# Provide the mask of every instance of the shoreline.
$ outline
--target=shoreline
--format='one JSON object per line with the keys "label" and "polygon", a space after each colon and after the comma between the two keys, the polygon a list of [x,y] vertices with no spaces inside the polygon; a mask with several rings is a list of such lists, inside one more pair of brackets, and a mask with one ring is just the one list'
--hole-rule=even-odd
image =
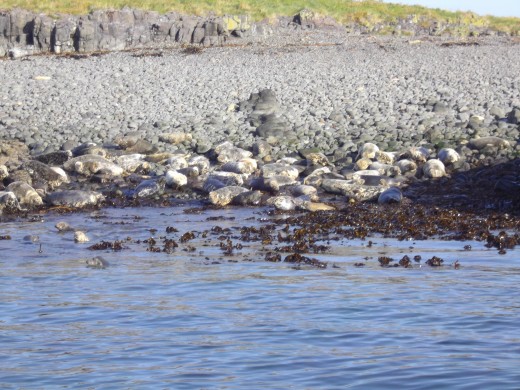
{"label": "shoreline", "polygon": [[[6,138],[1,142],[2,202],[5,216],[62,206],[70,208],[110,205],[160,204],[174,198],[204,200],[219,205],[268,205],[279,210],[342,210],[362,202],[377,203],[382,192],[396,188],[388,199],[404,208],[426,205],[487,215],[489,211],[518,218],[520,172],[518,166],[520,104],[517,57],[520,46],[513,39],[479,38],[470,45],[428,38],[416,41],[400,38],[350,37],[336,33],[317,34],[297,32],[288,42],[194,50],[187,48],[112,53],[74,58],[36,56],[17,61],[0,61],[0,72],[11,75],[0,91],[0,127]],[[66,189],[79,192],[59,196],[53,195]]]}

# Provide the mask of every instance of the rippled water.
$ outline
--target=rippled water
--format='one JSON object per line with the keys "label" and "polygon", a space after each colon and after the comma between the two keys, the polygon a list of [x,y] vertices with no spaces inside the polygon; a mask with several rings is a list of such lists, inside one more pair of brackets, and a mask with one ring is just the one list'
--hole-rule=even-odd
{"label": "rippled water", "polygon": [[[268,217],[257,210],[208,211],[203,214],[184,214],[181,208],[105,210],[94,215],[45,216],[45,222],[0,223],[0,235],[10,235],[12,239],[0,241],[0,388],[166,388],[187,389],[210,388],[330,389],[334,388],[487,389],[519,389],[520,383],[520,262],[518,249],[501,256],[477,242],[403,242],[375,237],[370,248],[363,241],[333,242],[330,253],[312,256],[330,263],[328,269],[295,268],[289,263],[267,263],[258,243],[247,243],[232,256],[224,256],[215,238],[198,238],[179,246],[173,254],[146,252],[146,244],[135,241],[163,235],[167,226],[177,227],[176,239],[185,231],[255,224]],[[382,253],[430,256],[435,254],[445,258],[445,267],[381,268],[376,259]],[[72,233],[58,233],[54,226],[60,219],[86,231],[91,243],[75,244]],[[102,240],[124,239],[131,237],[123,251],[91,251],[85,248]],[[111,265],[106,269],[86,268],[85,260],[101,254]],[[207,221],[207,217],[220,216],[237,220]],[[28,235],[39,235],[37,243],[23,238]],[[352,266],[367,257],[364,268]],[[472,251],[462,251],[465,244],[472,244]],[[449,266],[459,259],[461,269]]]}

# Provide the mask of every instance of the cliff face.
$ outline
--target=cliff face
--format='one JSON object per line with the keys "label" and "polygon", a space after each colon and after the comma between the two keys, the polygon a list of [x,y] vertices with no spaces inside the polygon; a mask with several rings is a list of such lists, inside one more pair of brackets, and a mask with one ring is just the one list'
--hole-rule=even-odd
{"label": "cliff face", "polygon": [[316,16],[312,11],[303,10],[293,17],[280,17],[274,24],[258,23],[250,23],[248,16],[200,17],[174,13],[160,14],[156,12],[125,8],[121,10],[104,10],[94,11],[87,15],[61,15],[56,18],[19,9],[8,11],[0,11],[0,58],[9,55],[14,58],[44,52],[54,53],[108,51],[157,46],[165,46],[176,43],[195,44],[207,46],[221,45],[230,37],[258,36],[265,37],[274,32],[285,34],[295,29],[342,29],[351,34],[377,33],[381,34],[420,35],[460,34],[463,28],[463,34],[490,34],[488,29],[471,26],[443,25],[437,21],[416,20],[412,17],[393,23],[355,23],[344,27],[331,18]]}
{"label": "cliff face", "polygon": [[156,12],[127,9],[115,11],[95,11],[87,15],[78,16],[62,15],[57,20],[46,15],[16,9],[10,12],[0,12],[0,56],[13,55],[31,54],[41,52],[63,53],[68,52],[88,52],[102,50],[119,50],[178,42],[192,44],[200,44],[208,46],[222,44],[230,34],[240,35],[251,29],[246,16],[215,18],[204,18],[170,13],[162,15]]}

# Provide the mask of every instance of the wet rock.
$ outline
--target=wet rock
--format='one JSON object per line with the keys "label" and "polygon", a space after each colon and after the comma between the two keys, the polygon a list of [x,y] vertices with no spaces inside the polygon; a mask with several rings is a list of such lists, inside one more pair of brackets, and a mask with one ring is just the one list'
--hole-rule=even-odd
{"label": "wet rock", "polygon": [[216,190],[209,193],[209,199],[212,204],[221,206],[225,206],[231,203],[234,197],[244,192],[249,191],[243,187],[235,186],[227,186]]}
{"label": "wet rock", "polygon": [[63,191],[58,191],[50,194],[46,196],[45,202],[50,205],[55,206],[63,206],[75,208],[81,208],[89,206],[93,206],[97,205],[104,200],[104,196],[100,193],[94,191],[72,190],[67,190]]}
{"label": "wet rock", "polygon": [[6,164],[7,161],[14,162],[20,162],[29,158],[29,150],[27,146],[23,143],[19,141],[15,140],[10,140],[0,139],[0,164]]}

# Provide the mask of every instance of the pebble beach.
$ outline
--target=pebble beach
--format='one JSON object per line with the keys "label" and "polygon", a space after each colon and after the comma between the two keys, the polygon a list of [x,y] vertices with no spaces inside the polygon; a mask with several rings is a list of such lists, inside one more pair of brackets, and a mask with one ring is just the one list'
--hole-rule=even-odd
{"label": "pebble beach", "polygon": [[[53,201],[47,197],[56,189],[100,191],[86,204],[95,204],[107,193],[134,199],[153,196],[207,199],[207,193],[230,185],[277,194],[286,185],[308,184],[329,193],[344,195],[344,202],[374,200],[383,190],[396,185],[401,193],[409,184],[426,179],[450,178],[454,174],[500,163],[513,164],[519,150],[520,84],[519,41],[512,37],[487,37],[466,39],[351,36],[341,31],[299,31],[266,40],[242,39],[224,46],[206,48],[195,46],[162,47],[106,53],[43,55],[0,61],[3,82],[0,91],[0,124],[4,141],[14,143],[3,147],[4,187],[29,175],[41,200],[32,205],[85,205],[81,202]],[[293,180],[256,185],[252,182],[255,170],[276,162],[297,167]],[[507,177],[491,178],[486,198],[494,198],[497,187],[510,195],[518,192],[518,170],[513,165]],[[228,166],[225,170],[242,174],[244,180],[231,180],[206,176],[226,163],[235,163],[244,158],[253,160],[248,172]],[[322,184],[322,178],[378,187],[370,195],[354,196],[339,183]],[[82,155],[94,155],[105,160],[80,164],[97,164],[95,168],[80,168],[74,159]],[[53,186],[40,180],[53,165],[63,177]],[[259,176],[292,176],[279,170],[270,175],[262,171]],[[228,202],[211,201],[224,206],[241,191],[228,193]],[[39,167],[27,168],[27,160],[39,159]],[[304,180],[312,172],[321,175],[319,180]],[[192,161],[204,158],[204,169]],[[437,181],[433,187],[449,192]],[[270,202],[283,208],[284,201]],[[376,151],[364,152],[364,144]],[[386,181],[368,180],[373,175]],[[434,159],[434,169],[425,166]],[[144,182],[145,191],[135,191]]]}

